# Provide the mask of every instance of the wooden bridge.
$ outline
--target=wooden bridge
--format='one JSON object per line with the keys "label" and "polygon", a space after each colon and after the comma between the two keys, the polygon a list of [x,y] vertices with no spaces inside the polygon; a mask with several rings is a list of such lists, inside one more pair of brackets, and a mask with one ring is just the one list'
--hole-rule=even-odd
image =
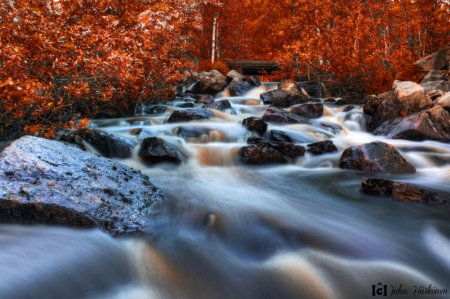
{"label": "wooden bridge", "polygon": [[229,69],[233,69],[245,75],[259,75],[266,72],[269,76],[273,70],[278,70],[280,66],[278,63],[269,61],[224,61]]}

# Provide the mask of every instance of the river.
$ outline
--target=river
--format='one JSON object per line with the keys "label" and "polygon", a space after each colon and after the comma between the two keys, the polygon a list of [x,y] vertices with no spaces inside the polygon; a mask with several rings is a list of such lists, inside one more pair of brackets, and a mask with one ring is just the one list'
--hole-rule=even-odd
{"label": "river", "polygon": [[[328,139],[333,140],[339,152],[314,156],[307,152],[303,157],[284,165],[250,166],[239,162],[237,152],[251,134],[241,124],[243,119],[252,116],[261,117],[269,106],[260,101],[259,94],[275,85],[269,84],[251,91],[246,97],[228,97],[226,92],[217,96],[215,100],[228,99],[236,113],[215,111],[215,117],[208,120],[185,123],[164,123],[167,115],[180,108],[169,107],[165,114],[93,121],[92,127],[134,140],[148,136],[158,136],[179,147],[187,159],[180,165],[169,164],[147,165],[137,156],[137,146],[133,157],[119,161],[147,174],[153,184],[163,190],[170,200],[150,222],[152,236],[113,239],[97,230],[74,230],[69,228],[0,226],[2,278],[0,282],[0,298],[52,298],[121,299],[155,298],[216,299],[243,298],[247,299],[294,298],[371,298],[384,294],[405,298],[450,298],[450,295],[424,295],[425,290],[450,289],[450,211],[448,207],[397,202],[389,198],[366,195],[360,191],[362,177],[381,177],[396,181],[406,182],[443,193],[450,194],[450,144],[428,141],[387,140],[366,132],[361,106],[343,112],[343,106],[326,103],[323,117],[309,125],[300,124],[283,126],[270,124],[267,131],[274,129],[283,130],[300,145]],[[338,162],[344,148],[377,140],[392,144],[418,170],[414,175],[377,175],[338,169]],[[332,130],[319,126],[320,122],[338,124],[342,129]]]}

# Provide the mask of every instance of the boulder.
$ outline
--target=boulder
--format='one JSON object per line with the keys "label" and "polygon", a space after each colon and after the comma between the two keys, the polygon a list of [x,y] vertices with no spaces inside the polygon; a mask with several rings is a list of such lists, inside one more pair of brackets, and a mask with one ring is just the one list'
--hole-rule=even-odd
{"label": "boulder", "polygon": [[271,130],[270,135],[270,139],[271,141],[282,142],[292,142],[292,141],[291,137],[290,137],[284,132],[280,130]]}
{"label": "boulder", "polygon": [[63,225],[75,227],[98,227],[113,235],[120,235],[139,232],[149,232],[147,222],[150,215],[154,213],[158,205],[167,201],[165,195],[149,181],[148,177],[137,171],[120,163],[68,146],[63,143],[30,136],[26,136],[14,142],[10,146],[0,153],[0,222],[5,223],[34,224],[48,224]]}
{"label": "boulder", "polygon": [[323,84],[318,82],[306,81],[302,81],[304,82],[298,82],[296,87],[300,90],[303,88],[307,93],[310,97],[319,98],[325,98],[330,96],[330,94]]}
{"label": "boulder", "polygon": [[179,122],[183,122],[195,120],[208,119],[212,117],[214,117],[214,113],[211,110],[207,109],[203,109],[199,108],[201,109],[187,109],[183,110],[175,111],[171,114],[167,121],[169,123]]}
{"label": "boulder", "polygon": [[425,57],[424,57],[414,63],[417,67],[417,71],[418,79],[422,79],[432,70],[441,70],[445,68],[448,68],[450,59],[450,48],[446,48]]}
{"label": "boulder", "polygon": [[161,138],[153,137],[148,137],[143,140],[140,148],[138,154],[143,160],[149,163],[154,164],[165,162],[178,163],[182,163],[178,152]]}
{"label": "boulder", "polygon": [[166,110],[166,106],[162,105],[157,105],[153,106],[147,107],[146,112],[148,114],[153,114],[151,115],[159,114],[163,114]]}
{"label": "boulder", "polygon": [[227,74],[226,76],[226,80],[229,85],[236,77],[237,81],[241,80],[245,80],[246,78],[245,76],[241,74],[234,70],[230,70]]}
{"label": "boulder", "polygon": [[223,111],[229,109],[231,109],[231,103],[227,100],[223,100],[219,101],[215,101],[209,104],[203,106],[203,108],[209,108],[218,110]]}
{"label": "boulder", "polygon": [[308,101],[308,97],[296,89],[291,89],[290,91],[286,91],[279,89],[274,89],[267,92],[260,94],[260,98],[263,100],[264,104],[270,104],[276,107],[289,107],[296,104],[306,103]]}
{"label": "boulder", "polygon": [[308,152],[310,152],[315,155],[337,151],[338,151],[337,147],[334,145],[333,141],[329,140],[319,142],[310,144],[307,145],[308,149]]}
{"label": "boulder", "polygon": [[264,121],[269,122],[280,124],[296,124],[294,123],[303,124],[308,124],[310,123],[308,119],[289,112],[273,108],[268,108],[270,109],[267,109],[262,118]]}
{"label": "boulder", "polygon": [[227,87],[226,77],[216,70],[212,70],[208,72],[202,72],[199,76],[199,81],[196,87],[196,93],[205,94],[209,94],[214,95],[223,90]]}
{"label": "boulder", "polygon": [[449,92],[450,90],[450,82],[442,80],[438,80],[440,81],[433,81],[425,83],[421,83],[421,85],[424,89],[425,92],[429,92],[435,90],[440,90],[444,92]]}
{"label": "boulder", "polygon": [[261,82],[259,77],[255,75],[251,75],[253,76],[250,76],[247,80],[248,83],[255,87],[257,87],[261,86]]}
{"label": "boulder", "polygon": [[300,90],[301,92],[301,88],[299,89],[296,82],[290,79],[283,79],[285,80],[281,80],[277,87],[278,90],[283,90],[288,92],[292,89],[296,90]]}
{"label": "boulder", "polygon": [[113,157],[122,158],[127,158],[131,156],[135,143],[132,141],[125,138],[104,132],[96,130],[92,130],[85,134],[84,138],[90,143],[104,156],[110,158],[115,158]]}
{"label": "boulder", "polygon": [[249,91],[255,87],[251,85],[251,84],[243,80],[236,80],[236,78],[230,82],[230,83],[228,87],[231,96],[243,96],[249,92]]}
{"label": "boulder", "polygon": [[311,119],[319,118],[322,116],[323,112],[323,104],[319,103],[316,103],[312,104],[304,104],[296,105],[291,107],[290,112],[303,117]]}
{"label": "boulder", "polygon": [[263,147],[270,147],[276,150],[286,156],[290,158],[294,158],[296,157],[303,156],[305,153],[305,149],[303,146],[292,144],[294,143],[288,142],[279,142],[267,141],[266,139],[257,137],[250,137],[252,138],[248,138],[247,142],[250,144],[257,145]]}
{"label": "boulder", "polygon": [[368,172],[379,173],[402,174],[403,173],[413,173],[417,170],[402,157],[398,151],[391,145],[380,141],[375,141],[373,142],[347,148],[343,153],[339,161],[339,168],[348,169]]}
{"label": "boulder", "polygon": [[373,121],[369,123],[369,129],[374,130],[384,122],[388,120],[392,120],[396,118],[412,114],[426,109],[432,107],[432,101],[425,93],[423,88],[419,85],[413,82],[404,82],[396,81],[394,84],[394,91],[389,92],[382,95],[382,101],[377,107],[376,111],[373,118]]}
{"label": "boulder", "polygon": [[247,127],[248,130],[253,131],[260,135],[261,137],[266,131],[268,126],[266,122],[265,122],[261,119],[257,117],[250,117],[243,120],[242,125],[243,126]]}
{"label": "boulder", "polygon": [[443,204],[448,205],[450,202],[450,196],[436,193],[436,192],[420,188],[409,184],[382,179],[374,178],[371,179],[367,178],[363,178],[362,183],[362,192],[370,194],[391,196],[393,199],[406,202],[417,202],[424,203]]}
{"label": "boulder", "polygon": [[432,108],[410,115],[406,117],[387,121],[381,124],[377,129],[372,132],[375,135],[384,135],[388,138],[395,139],[402,139],[418,141],[427,140],[450,140],[450,114],[442,106],[437,105]]}
{"label": "boulder", "polygon": [[239,149],[238,154],[242,162],[246,164],[282,164],[287,163],[287,159],[278,151],[272,148],[273,147],[253,145],[243,147]]}
{"label": "boulder", "polygon": [[195,94],[191,96],[195,99],[195,103],[208,104],[212,103],[214,100],[213,96],[209,94]]}
{"label": "boulder", "polygon": [[422,87],[423,85],[423,84],[435,81],[439,81],[444,79],[446,72],[446,70],[435,69],[431,69],[423,79],[421,82]]}

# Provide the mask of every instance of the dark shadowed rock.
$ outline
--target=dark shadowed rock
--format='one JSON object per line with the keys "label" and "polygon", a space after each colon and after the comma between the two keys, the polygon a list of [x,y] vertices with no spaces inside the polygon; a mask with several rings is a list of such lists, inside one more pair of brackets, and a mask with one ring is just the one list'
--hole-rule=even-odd
{"label": "dark shadowed rock", "polygon": [[218,110],[223,111],[229,109],[231,109],[231,103],[227,100],[223,100],[219,101],[215,101],[207,105],[204,105],[203,108],[209,108]]}
{"label": "dark shadowed rock", "polygon": [[84,136],[86,140],[92,144],[100,153],[106,157],[111,158],[115,157],[124,158],[130,157],[132,153],[135,143],[125,138],[104,132],[99,131],[95,130],[92,130]]}
{"label": "dark shadowed rock", "polygon": [[221,91],[225,89],[227,85],[226,77],[216,70],[212,70],[208,72],[202,72],[199,76],[199,81],[196,87],[196,93],[205,94],[209,94],[214,95]]}
{"label": "dark shadowed rock", "polygon": [[304,155],[305,151],[304,147],[288,142],[274,142],[266,140],[265,139],[256,137],[257,138],[250,138],[246,141],[252,145],[241,148],[238,153],[241,159],[241,161],[247,164],[258,164],[281,163],[287,163],[287,158],[285,157],[294,158]]}
{"label": "dark shadowed rock", "polygon": [[111,234],[116,235],[139,232],[149,232],[147,222],[150,215],[155,212],[157,205],[168,200],[163,193],[149,182],[148,177],[135,170],[114,161],[68,146],[61,142],[26,136],[14,142],[11,146],[0,153],[0,221],[4,223],[37,224],[48,224],[63,225],[75,227],[98,227]]}
{"label": "dark shadowed rock", "polygon": [[319,118],[322,116],[323,112],[323,104],[319,103],[315,104],[302,104],[291,107],[290,112],[303,117],[311,119]]}
{"label": "dark shadowed rock", "polygon": [[229,84],[228,88],[231,96],[242,96],[246,94],[252,89],[255,87],[243,80],[237,80],[237,78],[234,78]]}
{"label": "dark shadowed rock", "polygon": [[292,142],[292,139],[284,132],[280,130],[271,130],[270,133],[270,140],[278,142]]}
{"label": "dark shadowed rock", "polygon": [[195,120],[208,119],[212,117],[214,117],[214,113],[211,110],[207,109],[186,109],[184,110],[174,111],[170,116],[167,121],[169,123],[179,122],[183,122]]}
{"label": "dark shadowed rock", "polygon": [[345,107],[341,110],[344,112],[347,112],[352,110],[356,107],[353,105],[349,105]]}
{"label": "dark shadowed rock", "polygon": [[308,149],[308,151],[315,155],[320,155],[318,154],[333,152],[338,150],[336,146],[334,145],[333,141],[329,140],[319,142],[310,144],[307,145]]}
{"label": "dark shadowed rock", "polygon": [[402,139],[419,141],[426,140],[446,140],[450,139],[450,114],[443,107],[436,105],[435,107],[413,114],[403,118],[399,118],[382,123],[373,133],[375,135],[384,135],[388,138],[397,139]]}
{"label": "dark shadowed rock", "polygon": [[144,139],[139,150],[138,155],[145,161],[152,164],[160,163],[164,162],[181,163],[181,160],[177,151],[174,149],[161,138],[154,137],[150,137]]}
{"label": "dark shadowed rock", "polygon": [[228,84],[234,80],[238,81],[246,79],[244,75],[241,74],[234,70],[230,70],[227,74],[226,76],[226,80]]}
{"label": "dark shadowed rock", "polygon": [[195,103],[209,104],[213,102],[214,100],[213,96],[209,94],[195,94],[191,96],[195,99]]}
{"label": "dark shadowed rock", "polygon": [[251,146],[246,146],[239,149],[238,154],[242,162],[246,164],[282,164],[287,163],[287,159],[278,151],[272,148],[273,147],[254,145],[249,145]]}
{"label": "dark shadowed rock", "polygon": [[245,119],[244,119],[242,123],[243,126],[247,127],[248,130],[253,131],[260,135],[261,136],[266,132],[268,125],[261,119],[257,117],[250,117]]}
{"label": "dark shadowed rock", "polygon": [[253,76],[250,76],[247,80],[248,83],[255,87],[261,86],[261,82],[259,77],[255,75],[251,75]]}
{"label": "dark shadowed rock", "polygon": [[307,93],[310,97],[319,98],[323,98],[328,97],[331,95],[330,94],[326,89],[322,83],[315,82],[309,81],[305,81],[303,82],[299,82],[297,83],[297,87],[300,91],[302,87]]}
{"label": "dark shadowed rock", "polygon": [[263,100],[264,104],[270,104],[276,107],[289,107],[296,104],[306,103],[309,97],[300,92],[296,89],[292,89],[289,91],[278,89],[274,89],[261,94],[260,97]]}
{"label": "dark shadowed rock", "polygon": [[339,165],[340,168],[363,171],[367,172],[399,174],[406,173],[412,173],[416,171],[416,169],[402,157],[399,153],[392,145],[378,141],[374,141],[374,142],[363,144],[359,146],[350,147],[345,150],[340,158]]}
{"label": "dark shadowed rock", "polygon": [[309,120],[305,118],[289,112],[273,108],[268,108],[262,118],[265,122],[269,122],[281,124],[293,124],[297,123],[302,124],[309,124]]}
{"label": "dark shadowed rock", "polygon": [[195,107],[195,104],[192,102],[175,102],[171,103],[171,106],[179,108],[191,108]]}
{"label": "dark shadowed rock", "polygon": [[[384,122],[388,120],[392,120],[424,110],[432,106],[432,101],[425,93],[421,86],[413,82],[405,82],[395,81],[394,84],[395,89],[394,91],[383,94],[383,100],[378,106],[371,123],[369,123],[369,129],[374,130]],[[369,114],[366,108],[365,113]]]}
{"label": "dark shadowed rock", "polygon": [[162,105],[154,105],[156,106],[151,106],[146,109],[146,113],[149,114],[161,114],[165,112],[166,110],[166,106]]}
{"label": "dark shadowed rock", "polygon": [[367,178],[363,178],[362,183],[362,192],[370,194],[391,196],[393,199],[406,202],[415,202],[437,204],[443,204],[448,205],[450,201],[450,196],[441,194],[428,190],[417,187],[409,184],[382,179],[374,178],[371,179]]}

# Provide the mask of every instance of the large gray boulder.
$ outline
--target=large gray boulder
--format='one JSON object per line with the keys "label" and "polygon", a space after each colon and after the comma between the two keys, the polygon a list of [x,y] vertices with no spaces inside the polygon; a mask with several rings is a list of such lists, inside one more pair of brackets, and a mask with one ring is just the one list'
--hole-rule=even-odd
{"label": "large gray boulder", "polygon": [[227,85],[226,78],[226,77],[216,70],[212,70],[208,72],[202,72],[199,76],[199,81],[197,85],[197,93],[214,95],[221,91],[225,89]]}
{"label": "large gray boulder", "polygon": [[131,168],[114,161],[68,146],[63,143],[30,136],[25,136],[14,142],[7,148],[0,153],[0,222],[7,223],[33,224],[37,223],[63,225],[75,227],[98,227],[113,235],[120,235],[139,232],[147,232],[147,219],[154,212],[158,205],[166,201],[166,196],[150,182],[147,176]]}
{"label": "large gray boulder", "polygon": [[308,96],[296,89],[293,88],[288,91],[281,89],[274,89],[260,94],[260,98],[263,100],[264,104],[269,104],[275,107],[279,107],[283,108],[292,106],[292,105],[304,103],[308,102]]}

